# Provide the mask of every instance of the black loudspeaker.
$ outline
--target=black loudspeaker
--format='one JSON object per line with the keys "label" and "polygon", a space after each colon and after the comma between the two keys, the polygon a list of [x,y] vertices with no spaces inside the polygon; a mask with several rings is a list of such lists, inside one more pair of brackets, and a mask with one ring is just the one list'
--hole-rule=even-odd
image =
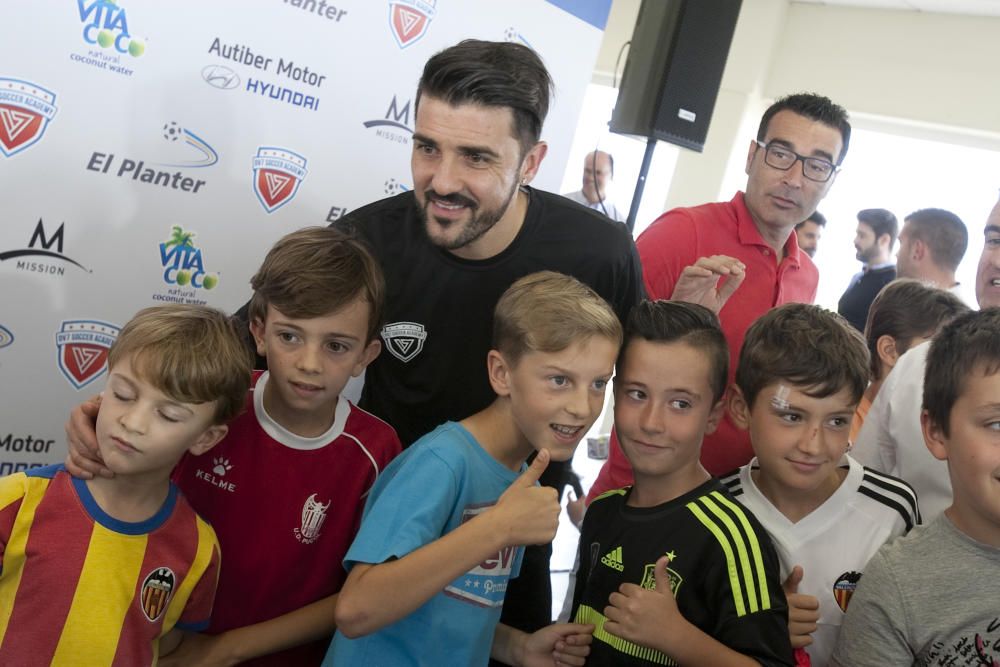
{"label": "black loudspeaker", "polygon": [[701,152],[704,145],[741,5],[741,0],[642,0],[617,100],[609,125],[612,132],[662,140]]}

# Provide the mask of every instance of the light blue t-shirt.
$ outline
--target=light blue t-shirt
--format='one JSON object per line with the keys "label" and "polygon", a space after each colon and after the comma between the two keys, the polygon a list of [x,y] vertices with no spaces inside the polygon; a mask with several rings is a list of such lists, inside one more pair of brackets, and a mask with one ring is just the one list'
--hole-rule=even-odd
{"label": "light blue t-shirt", "polygon": [[[376,481],[367,500],[359,531],[343,562],[348,571],[357,563],[375,564],[402,557],[435,540],[492,506],[518,475],[486,453],[468,431],[458,423],[448,422],[426,435],[395,459]],[[323,666],[368,665],[487,665],[509,578],[518,576],[523,547],[507,547],[458,578],[408,616],[369,635],[353,640],[336,633]]]}

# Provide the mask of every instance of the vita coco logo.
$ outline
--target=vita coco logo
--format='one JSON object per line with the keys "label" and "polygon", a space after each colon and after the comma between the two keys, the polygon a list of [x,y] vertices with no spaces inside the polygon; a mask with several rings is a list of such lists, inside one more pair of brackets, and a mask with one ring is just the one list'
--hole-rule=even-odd
{"label": "vita coco logo", "polygon": [[132,38],[128,25],[126,10],[118,6],[116,0],[77,0],[80,19],[83,24],[83,40],[89,44],[96,44],[105,49],[112,48],[120,54],[128,54],[133,57],[140,57],[145,52],[145,44],[140,40]]}
{"label": "vita coco logo", "polygon": [[[161,266],[164,268],[163,281],[167,284],[177,288],[169,291],[167,295],[154,295],[153,300],[181,303],[194,303],[203,304],[206,302],[193,299],[196,289],[211,290],[219,284],[219,274],[205,272],[202,250],[196,247],[193,240],[197,233],[186,231],[181,227],[176,225],[172,227],[171,237],[159,244]],[[188,287],[193,288],[189,290],[180,289]]]}

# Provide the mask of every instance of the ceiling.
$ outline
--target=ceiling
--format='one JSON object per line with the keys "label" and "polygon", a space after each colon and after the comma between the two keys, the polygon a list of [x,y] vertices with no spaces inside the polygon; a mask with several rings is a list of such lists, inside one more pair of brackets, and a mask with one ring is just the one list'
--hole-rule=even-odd
{"label": "ceiling", "polygon": [[914,11],[968,15],[1000,17],[1000,0],[792,0],[795,2],[813,4],[847,6],[875,9]]}

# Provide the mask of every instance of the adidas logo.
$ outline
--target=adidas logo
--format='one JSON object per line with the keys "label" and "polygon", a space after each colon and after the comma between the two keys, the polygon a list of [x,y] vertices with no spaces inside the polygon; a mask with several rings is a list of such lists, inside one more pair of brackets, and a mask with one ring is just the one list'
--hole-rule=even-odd
{"label": "adidas logo", "polygon": [[624,567],[622,553],[622,547],[619,546],[609,552],[601,558],[601,563],[617,571],[623,571]]}

